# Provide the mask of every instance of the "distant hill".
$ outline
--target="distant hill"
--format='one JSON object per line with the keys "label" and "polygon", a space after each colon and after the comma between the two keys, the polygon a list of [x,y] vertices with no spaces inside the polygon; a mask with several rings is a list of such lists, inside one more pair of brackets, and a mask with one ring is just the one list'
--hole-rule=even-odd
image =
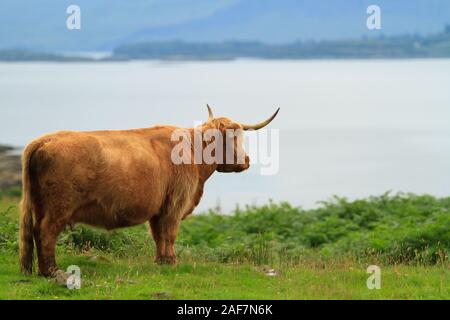
{"label": "distant hill", "polygon": [[[120,40],[120,42],[138,42],[154,40],[178,40],[200,42],[239,41],[260,41],[266,43],[287,43],[299,40],[332,40],[354,38],[358,38],[364,35],[375,36],[382,34],[388,36],[406,34],[427,34],[439,32],[446,24],[450,23],[450,1],[443,0],[365,0],[243,0],[205,17],[169,26],[144,28],[126,38]],[[369,31],[366,26],[366,8],[374,2],[381,7],[382,31]]]}
{"label": "distant hill", "polygon": [[[138,0],[129,1],[125,0],[41,0],[37,2],[21,0],[1,0],[0,5],[2,16],[0,20],[0,49],[29,49],[39,51],[90,51],[109,50],[125,44],[150,41],[220,42],[229,41],[256,41],[271,44],[290,43],[299,40],[331,40],[357,38],[364,36],[415,34],[425,35],[437,32],[450,22],[450,1],[446,0],[334,0]],[[367,6],[373,3],[380,5],[382,12],[382,31],[368,31],[365,24]],[[77,3],[81,7],[82,30],[68,31],[65,26],[67,5]]]}

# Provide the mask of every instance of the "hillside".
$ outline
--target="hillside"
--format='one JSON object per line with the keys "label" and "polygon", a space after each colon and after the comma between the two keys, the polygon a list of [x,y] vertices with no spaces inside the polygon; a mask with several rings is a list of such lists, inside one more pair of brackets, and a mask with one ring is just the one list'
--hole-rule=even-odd
{"label": "hillside", "polygon": [[281,1],[273,0],[243,0],[236,3],[205,17],[167,26],[144,28],[118,42],[126,43],[156,40],[179,40],[199,42],[240,41],[260,41],[266,43],[287,43],[299,40],[337,40],[367,36],[377,36],[381,34],[387,36],[399,35],[407,33],[416,33],[424,35],[440,31],[444,25],[450,22],[450,2],[440,0],[382,0],[375,2],[381,8],[382,16],[382,31],[369,31],[366,27],[366,9],[374,1],[362,0],[330,1],[326,0],[285,0]]}

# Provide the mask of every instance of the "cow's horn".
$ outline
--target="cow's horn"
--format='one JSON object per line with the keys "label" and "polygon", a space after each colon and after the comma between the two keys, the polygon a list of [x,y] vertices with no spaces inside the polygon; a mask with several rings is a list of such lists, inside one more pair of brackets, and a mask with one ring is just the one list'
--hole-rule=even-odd
{"label": "cow's horn", "polygon": [[210,121],[214,119],[213,113],[211,108],[208,103],[207,105],[209,116],[208,121]]}
{"label": "cow's horn", "polygon": [[268,125],[277,115],[280,109],[279,107],[277,110],[271,117],[264,121],[253,125],[249,125],[241,124],[243,128],[243,130],[257,130],[262,128]]}

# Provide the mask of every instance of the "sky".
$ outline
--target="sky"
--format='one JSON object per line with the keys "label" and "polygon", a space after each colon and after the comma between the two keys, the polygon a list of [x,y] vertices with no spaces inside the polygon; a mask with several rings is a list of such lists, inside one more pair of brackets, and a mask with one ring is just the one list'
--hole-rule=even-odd
{"label": "sky", "polygon": [[[38,1],[24,0],[1,0],[0,5],[2,16],[0,20],[0,49],[11,48],[30,49],[40,51],[75,52],[84,51],[112,51],[115,47],[128,43],[162,40],[178,40],[208,42],[236,40],[272,43],[285,43],[300,40],[315,40],[357,38],[364,36],[394,35],[410,33],[429,34],[441,31],[446,24],[450,24],[450,2],[445,0],[379,0],[375,1],[361,0],[173,0],[115,0],[42,0]],[[368,17],[367,7],[375,3],[381,9],[381,30],[368,30],[366,22]],[[80,10],[80,29],[68,30],[66,21],[72,15],[66,12],[68,5],[76,4]]]}

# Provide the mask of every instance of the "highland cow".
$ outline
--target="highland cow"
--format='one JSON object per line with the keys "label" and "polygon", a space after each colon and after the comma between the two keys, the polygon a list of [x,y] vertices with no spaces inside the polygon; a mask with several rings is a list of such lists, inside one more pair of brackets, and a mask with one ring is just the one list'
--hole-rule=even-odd
{"label": "highland cow", "polygon": [[[181,221],[194,211],[202,196],[205,183],[214,172],[240,172],[249,168],[249,157],[245,154],[243,164],[237,161],[239,152],[243,152],[242,139],[231,138],[235,153],[234,162],[225,161],[217,163],[192,163],[175,164],[172,160],[173,149],[177,142],[170,138],[176,130],[183,130],[193,138],[196,129],[202,132],[209,129],[220,130],[223,144],[230,142],[225,133],[228,129],[257,130],[266,126],[274,119],[279,110],[267,120],[254,125],[245,125],[226,118],[214,118],[208,105],[209,120],[198,128],[182,129],[172,126],[159,126],[135,130],[79,132],[65,131],[43,136],[28,144],[23,154],[23,193],[20,229],[20,258],[21,268],[24,273],[32,273],[34,248],[36,246],[39,274],[48,278],[62,273],[57,266],[55,258],[55,247],[58,236],[67,225],[82,223],[111,230],[140,224],[148,222],[156,247],[156,262],[162,264],[176,264],[174,245]],[[219,141],[212,140],[201,144],[202,149]],[[190,150],[194,155],[194,146]]]}

